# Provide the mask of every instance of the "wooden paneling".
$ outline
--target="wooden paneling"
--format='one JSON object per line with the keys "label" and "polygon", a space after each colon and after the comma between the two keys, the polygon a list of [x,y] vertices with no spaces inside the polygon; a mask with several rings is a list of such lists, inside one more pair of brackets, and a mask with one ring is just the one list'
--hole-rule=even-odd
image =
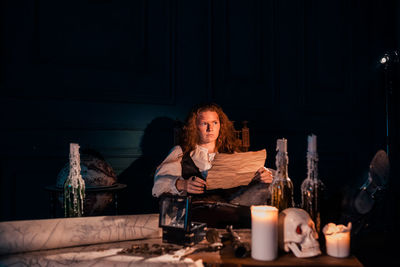
{"label": "wooden paneling", "polygon": [[[175,1],[135,1],[131,2],[85,1],[76,3],[39,0],[33,2],[25,8],[26,16],[23,20],[20,16],[22,11],[10,0],[8,4],[8,11],[4,19],[9,28],[5,32],[4,45],[6,50],[11,52],[8,56],[11,60],[5,71],[4,90],[2,94],[29,97],[49,97],[141,103],[152,103],[169,104],[173,102],[175,95],[175,35],[176,27],[175,20],[176,6]],[[23,72],[24,78],[20,79]]]}
{"label": "wooden paneling", "polygon": [[220,104],[239,128],[243,120],[249,121],[251,150],[267,149],[267,167],[274,167],[276,139],[284,137],[289,139],[290,175],[297,190],[306,173],[305,157],[307,134],[317,134],[320,156],[321,176],[331,190],[336,190],[346,183],[357,183],[358,176],[365,170],[376,149],[383,148],[385,128],[383,83],[374,58],[397,44],[395,36],[398,32],[398,4],[388,1],[249,0],[191,1],[170,0],[116,1],[80,1],[75,3],[45,0],[27,1],[22,6],[18,1],[6,0],[1,3],[0,35],[0,112],[2,116],[0,150],[1,218],[23,218],[24,207],[30,210],[26,217],[46,217],[48,210],[46,196],[34,197],[44,186],[54,181],[55,175],[67,159],[69,141],[100,151],[132,189],[125,199],[128,212],[144,212],[147,207],[138,207],[129,203],[147,201],[151,191],[153,170],[172,146],[173,119],[184,120],[189,107],[198,102],[211,100]]}
{"label": "wooden paneling", "polygon": [[[274,10],[273,1],[213,1],[211,6],[210,29],[211,59],[209,68],[211,81],[211,96],[217,102],[226,106],[261,107],[274,104],[275,97],[274,76],[274,71],[273,67],[274,59],[273,51],[274,47]],[[262,94],[262,98],[255,97]]]}
{"label": "wooden paneling", "polygon": [[[345,113],[351,109],[352,99],[352,82],[351,67],[353,62],[352,51],[352,26],[351,28],[352,15],[349,1],[324,1],[323,5],[320,1],[306,1],[305,16],[305,41],[308,45],[305,49],[305,60],[306,72],[305,95],[304,108],[310,111],[317,110],[320,112]],[[341,109],[337,108],[339,102]]]}

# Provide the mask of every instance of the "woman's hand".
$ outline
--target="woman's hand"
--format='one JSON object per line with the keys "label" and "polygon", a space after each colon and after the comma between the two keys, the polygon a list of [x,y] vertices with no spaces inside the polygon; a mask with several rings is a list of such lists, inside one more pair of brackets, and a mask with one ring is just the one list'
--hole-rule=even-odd
{"label": "woman's hand", "polygon": [[189,193],[196,194],[200,194],[204,193],[204,190],[206,185],[206,181],[198,177],[193,176],[186,180],[179,179],[176,183],[176,187],[178,190],[179,191],[186,191]]}
{"label": "woman's hand", "polygon": [[268,169],[264,167],[261,167],[261,168],[257,170],[253,179],[254,180],[258,180],[263,183],[271,183],[273,179],[273,177],[272,172]]}

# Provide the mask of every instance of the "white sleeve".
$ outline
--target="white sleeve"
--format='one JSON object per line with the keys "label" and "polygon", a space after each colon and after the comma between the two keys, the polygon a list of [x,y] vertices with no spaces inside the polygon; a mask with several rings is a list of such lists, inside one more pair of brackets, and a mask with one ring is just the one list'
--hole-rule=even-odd
{"label": "white sleeve", "polygon": [[164,193],[168,193],[176,195],[179,195],[183,193],[178,191],[176,187],[176,179],[182,179],[182,169],[181,165],[182,157],[183,152],[180,146],[175,146],[170,152],[164,161],[157,167],[154,178],[154,184],[152,190],[152,196],[157,197]]}

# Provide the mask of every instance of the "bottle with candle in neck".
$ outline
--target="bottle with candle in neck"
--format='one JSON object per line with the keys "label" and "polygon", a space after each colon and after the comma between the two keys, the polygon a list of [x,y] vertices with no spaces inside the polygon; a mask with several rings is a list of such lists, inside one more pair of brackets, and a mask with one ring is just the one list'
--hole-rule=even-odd
{"label": "bottle with candle in neck", "polygon": [[321,225],[321,216],[320,214],[322,197],[323,185],[322,181],[318,177],[318,156],[316,146],[317,148],[317,137],[313,134],[308,137],[307,165],[307,175],[306,179],[302,182],[301,189],[301,207],[308,212],[313,221],[314,221],[317,232],[320,233]]}
{"label": "bottle with candle in neck", "polygon": [[277,140],[277,144],[276,151],[277,149],[276,160],[276,170],[275,175],[271,184],[269,188],[271,193],[271,205],[278,208],[279,212],[285,209],[290,207],[294,207],[293,190],[293,184],[291,180],[288,175],[288,162],[287,143],[287,139],[283,138]]}
{"label": "bottle with candle in neck", "polygon": [[69,174],[64,184],[64,212],[65,217],[79,217],[83,216],[83,206],[85,195],[85,183],[81,175],[80,157],[78,144],[70,143],[70,149],[69,160],[70,158]]}

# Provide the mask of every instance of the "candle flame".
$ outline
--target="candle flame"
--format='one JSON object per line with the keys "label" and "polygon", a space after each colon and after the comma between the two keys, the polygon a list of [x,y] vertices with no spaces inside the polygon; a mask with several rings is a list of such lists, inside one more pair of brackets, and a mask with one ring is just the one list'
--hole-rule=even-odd
{"label": "candle flame", "polygon": [[251,208],[251,213],[253,217],[262,218],[272,218],[277,217],[278,213],[278,209],[277,208],[273,206],[261,205],[252,205]]}
{"label": "candle flame", "polygon": [[333,223],[328,223],[328,224],[324,226],[323,231],[324,234],[327,235],[340,234],[338,233],[350,232],[352,227],[352,223],[350,221],[347,226],[345,226],[341,224],[337,225]]}

